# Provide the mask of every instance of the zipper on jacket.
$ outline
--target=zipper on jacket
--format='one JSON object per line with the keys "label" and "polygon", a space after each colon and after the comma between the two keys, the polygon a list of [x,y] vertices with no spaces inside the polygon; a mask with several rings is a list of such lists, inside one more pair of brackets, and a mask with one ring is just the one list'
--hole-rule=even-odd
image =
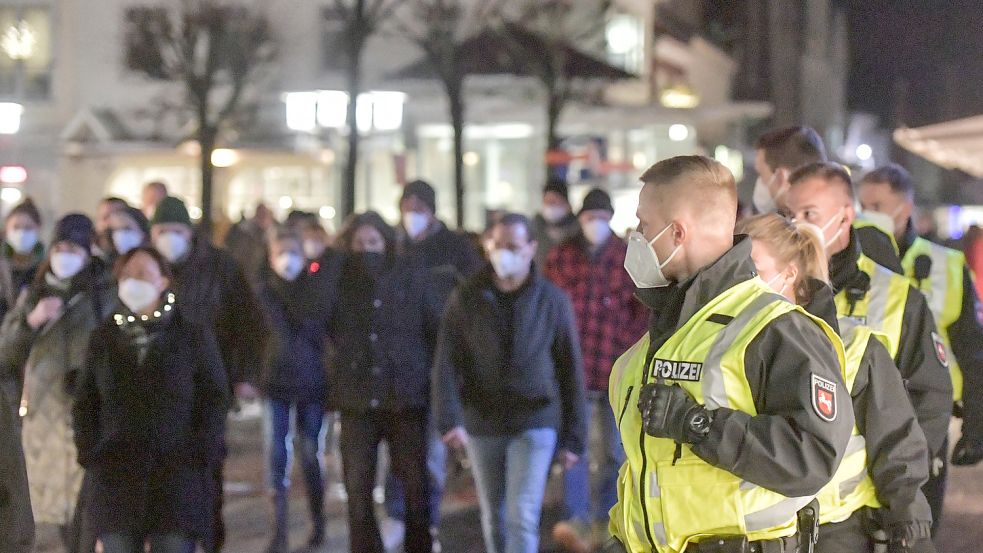
{"label": "zipper on jacket", "polygon": [[618,426],[620,429],[622,422],[623,418],[625,415],[630,402],[631,396],[634,390],[634,386],[629,386],[621,412],[618,421]]}
{"label": "zipper on jacket", "polygon": [[[646,497],[649,491],[646,485],[646,479],[648,464],[648,460],[645,448],[645,441],[646,435],[644,426],[644,421],[642,421],[639,434],[639,442],[640,452],[642,459],[642,464],[639,477],[639,484],[638,488],[641,494],[640,500],[646,537],[651,547],[652,552],[657,550],[657,548],[652,533],[648,511]],[[647,385],[648,378],[649,366],[654,360],[654,351],[653,349],[648,357],[647,355],[646,363],[643,368],[642,382],[642,386]]]}
{"label": "zipper on jacket", "polygon": [[682,452],[682,446],[680,442],[676,442],[672,462],[672,466],[675,466],[677,461],[681,458]]}

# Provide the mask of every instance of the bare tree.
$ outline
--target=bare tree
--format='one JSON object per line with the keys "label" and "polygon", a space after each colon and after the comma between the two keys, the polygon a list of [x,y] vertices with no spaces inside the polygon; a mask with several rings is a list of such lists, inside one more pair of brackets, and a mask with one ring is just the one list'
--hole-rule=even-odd
{"label": "bare tree", "polygon": [[579,73],[570,57],[577,54],[585,44],[603,44],[603,27],[610,5],[610,0],[510,0],[507,13],[500,26],[501,34],[506,41],[519,72],[535,77],[541,84],[546,95],[547,150],[557,149],[560,142],[557,132],[559,119],[568,102],[577,95],[577,84],[591,75]]}
{"label": "bare tree", "polygon": [[214,168],[211,161],[212,154],[222,134],[233,122],[248,87],[253,84],[275,56],[275,48],[268,21],[265,15],[244,5],[237,5],[215,0],[182,0],[175,10],[168,3],[134,7],[127,10],[125,40],[125,62],[128,68],[155,80],[181,84],[184,89],[183,107],[195,124],[193,136],[200,146],[202,233],[210,239],[213,213],[212,200]]}
{"label": "bare tree", "polygon": [[396,7],[400,4],[400,0],[333,0],[324,10],[325,17],[332,21],[341,23],[337,47],[344,57],[347,82],[348,102],[346,121],[349,129],[348,142],[348,153],[342,190],[342,217],[346,217],[354,212],[357,169],[359,150],[359,134],[356,118],[356,108],[358,95],[362,92],[362,66],[364,50],[370,37],[391,17]]}
{"label": "bare tree", "polygon": [[465,81],[470,71],[475,69],[473,52],[467,47],[469,39],[496,13],[501,3],[497,0],[487,0],[477,3],[466,0],[412,0],[408,2],[409,14],[399,25],[401,32],[420,47],[444,89],[448,102],[448,109],[453,131],[453,138],[456,221],[458,228],[463,227],[465,211],[464,205],[465,191],[463,160],[464,152],[463,137],[465,118]]}

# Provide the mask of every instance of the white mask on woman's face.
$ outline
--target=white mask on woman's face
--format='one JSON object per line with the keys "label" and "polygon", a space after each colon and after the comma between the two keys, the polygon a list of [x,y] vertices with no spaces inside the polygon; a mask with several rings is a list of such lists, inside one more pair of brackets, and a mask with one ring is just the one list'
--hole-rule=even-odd
{"label": "white mask on woman's face", "polygon": [[410,239],[415,240],[422,236],[430,224],[430,219],[428,214],[411,211],[403,214],[403,225],[406,232]]}
{"label": "white mask on woman's face", "polygon": [[50,258],[50,265],[51,271],[59,280],[66,280],[72,278],[81,271],[85,264],[85,259],[83,255],[73,252],[53,252]]}
{"label": "white mask on woman's face", "polygon": [[284,280],[291,282],[297,279],[304,267],[304,259],[297,253],[288,251],[280,254],[274,259],[273,268],[277,275]]}
{"label": "white mask on woman's face", "polygon": [[29,229],[14,228],[7,232],[6,241],[17,254],[25,255],[31,252],[35,247],[39,240],[39,234],[37,230]]}
{"label": "white mask on woman's face", "polygon": [[112,232],[112,238],[113,244],[118,254],[123,255],[134,249],[142,244],[144,239],[144,235],[141,231],[132,229],[117,229]]}
{"label": "white mask on woman's face", "polygon": [[[785,296],[785,291],[788,285],[787,281],[784,280],[787,267],[777,273],[770,279],[766,283],[771,289],[780,295]],[[776,285],[781,281],[781,287],[776,289]]]}
{"label": "white mask on woman's face", "polygon": [[150,282],[138,279],[128,278],[120,281],[118,289],[118,295],[121,301],[128,309],[134,313],[141,313],[147,308],[155,304],[159,299],[162,292],[157,286]]}

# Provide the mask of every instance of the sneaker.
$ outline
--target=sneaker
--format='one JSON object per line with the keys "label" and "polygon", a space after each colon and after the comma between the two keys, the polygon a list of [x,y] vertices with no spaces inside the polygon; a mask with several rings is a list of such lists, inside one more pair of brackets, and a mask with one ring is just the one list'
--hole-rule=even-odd
{"label": "sneaker", "polygon": [[382,522],[380,526],[380,530],[384,548],[388,551],[396,548],[403,544],[405,537],[405,522],[387,516]]}
{"label": "sneaker", "polygon": [[592,530],[589,524],[576,520],[560,521],[553,527],[552,534],[553,538],[562,549],[571,553],[592,553],[595,547]]}

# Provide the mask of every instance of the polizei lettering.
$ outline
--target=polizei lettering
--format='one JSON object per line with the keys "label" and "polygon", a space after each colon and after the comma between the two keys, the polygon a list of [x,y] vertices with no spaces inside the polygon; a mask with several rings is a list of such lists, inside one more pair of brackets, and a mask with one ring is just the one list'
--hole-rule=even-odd
{"label": "polizei lettering", "polygon": [[657,358],[653,360],[652,369],[652,374],[654,378],[660,378],[668,380],[675,380],[697,382],[701,380],[703,363],[697,362],[690,362],[659,359]]}

